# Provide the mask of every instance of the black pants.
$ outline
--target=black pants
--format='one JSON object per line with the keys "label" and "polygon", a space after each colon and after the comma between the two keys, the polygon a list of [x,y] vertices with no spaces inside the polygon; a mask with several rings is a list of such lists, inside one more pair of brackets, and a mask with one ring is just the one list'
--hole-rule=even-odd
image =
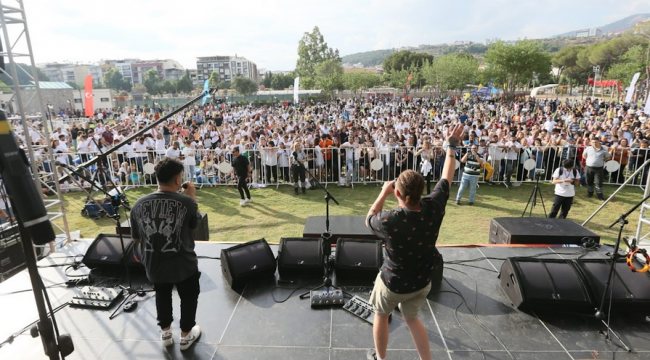
{"label": "black pants", "polygon": [[290,177],[289,167],[280,167],[281,179],[285,182],[289,182],[291,178]]}
{"label": "black pants", "polygon": [[559,211],[561,210],[559,218],[566,219],[569,211],[572,205],[573,197],[566,197],[555,195],[553,199],[553,204],[550,212],[547,218],[556,218]]}
{"label": "black pants", "polygon": [[298,188],[298,179],[300,179],[301,183],[301,187],[305,188],[305,169],[303,166],[297,165],[293,165],[292,167],[292,171],[294,186],[296,188]]}
{"label": "black pants", "polygon": [[598,195],[602,197],[603,191],[604,171],[604,167],[594,167],[586,166],[587,190],[589,194],[593,194],[594,190],[594,184],[595,186],[595,190]]}
{"label": "black pants", "polygon": [[172,297],[172,290],[175,285],[181,301],[181,313],[180,326],[182,332],[189,332],[196,323],[195,321],[198,302],[198,298],[200,291],[199,279],[201,275],[201,271],[197,271],[196,273],[180,283],[155,283],[154,288],[156,295],[156,304],[158,325],[163,329],[168,328],[171,324],[173,320]]}
{"label": "black pants", "polygon": [[237,188],[240,194],[241,199],[245,199],[245,195],[249,200],[251,198],[249,190],[246,182],[247,176],[238,176],[238,181]]}
{"label": "black pants", "polygon": [[277,183],[278,168],[277,165],[269,166],[270,165],[265,165],[266,171],[266,177],[267,183],[271,183],[271,178],[273,175],[274,183]]}

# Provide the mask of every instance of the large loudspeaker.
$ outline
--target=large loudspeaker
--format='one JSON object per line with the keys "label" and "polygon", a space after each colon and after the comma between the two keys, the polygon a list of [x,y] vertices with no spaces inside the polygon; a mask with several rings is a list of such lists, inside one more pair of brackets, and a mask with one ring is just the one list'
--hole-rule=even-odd
{"label": "large loudspeaker", "polygon": [[596,243],[600,243],[600,236],[594,233],[574,222],[566,219],[557,219],[526,217],[503,217],[501,218],[493,218],[491,222],[489,240],[490,244],[575,244],[580,245],[585,237],[594,239]]}
{"label": "large loudspeaker", "polygon": [[123,236],[125,253],[123,253],[119,235],[115,235],[99,234],[87,250],[82,261],[89,269],[97,269],[113,271],[118,271],[123,270],[123,262],[126,254],[130,252],[133,245],[132,238],[129,236]]}
{"label": "large loudspeaker", "polygon": [[[317,278],[324,276],[324,266],[323,243],[322,239],[310,238],[281,238],[278,253],[278,271],[281,278]],[[332,246],[328,244],[325,246]]]}
{"label": "large loudspeaker", "polygon": [[[642,309],[647,310],[650,305],[650,276],[646,273],[636,273],[631,271],[624,259],[620,259],[616,263],[612,281],[606,295],[606,300],[610,300],[610,292],[611,290],[612,311],[632,311]],[[584,275],[586,281],[592,290],[596,307],[600,304],[609,274],[611,264],[611,260],[599,260],[587,259],[577,261],[578,267]],[[605,309],[609,309],[609,301],[606,301],[606,305]]]}
{"label": "large loudspeaker", "polygon": [[373,281],[376,277],[381,267],[383,260],[382,245],[381,241],[364,239],[341,238],[337,240],[336,254],[335,256],[336,264],[335,266],[337,279],[367,281]]}
{"label": "large loudspeaker", "polygon": [[251,280],[268,276],[275,276],[276,266],[276,261],[270,247],[265,239],[261,239],[237,245],[221,251],[221,263],[222,273],[231,288],[237,288],[245,284]]}
{"label": "large loudspeaker", "polygon": [[513,307],[522,310],[560,310],[579,311],[593,309],[593,299],[589,290],[584,282],[580,272],[572,260],[551,259],[513,258],[508,258],[503,264],[499,275],[501,287],[510,300]]}

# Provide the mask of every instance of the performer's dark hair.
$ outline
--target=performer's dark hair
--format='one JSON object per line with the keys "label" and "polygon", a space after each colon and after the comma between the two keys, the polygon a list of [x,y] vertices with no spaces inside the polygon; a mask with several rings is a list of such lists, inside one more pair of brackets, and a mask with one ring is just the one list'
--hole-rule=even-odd
{"label": "performer's dark hair", "polygon": [[184,171],[184,166],[180,161],[167,157],[165,157],[157,163],[154,168],[156,176],[158,182],[164,184],[168,184],[177,176]]}
{"label": "performer's dark hair", "polygon": [[568,158],[564,160],[563,159],[562,166],[565,168],[569,169],[574,167],[574,161],[576,161],[572,158]]}
{"label": "performer's dark hair", "polygon": [[404,170],[399,176],[397,181],[399,185],[400,191],[402,198],[407,204],[411,205],[415,205],[419,204],[424,188],[425,183],[423,176],[419,173],[412,170]]}

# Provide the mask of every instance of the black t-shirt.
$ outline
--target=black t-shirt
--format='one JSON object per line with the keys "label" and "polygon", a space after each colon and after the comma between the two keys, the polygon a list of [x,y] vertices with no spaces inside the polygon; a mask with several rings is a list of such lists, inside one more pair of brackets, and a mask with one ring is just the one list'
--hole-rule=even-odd
{"label": "black t-shirt", "polygon": [[142,197],[135,202],[131,211],[131,228],[132,236],[141,240],[141,247],[142,261],[145,266],[148,279],[153,283],[179,283],[193,275],[198,271],[198,263],[197,256],[194,250],[195,244],[192,230],[198,226],[198,206],[195,200],[188,196],[172,192],[158,191]]}
{"label": "black t-shirt", "polygon": [[239,156],[235,157],[232,164],[235,170],[237,176],[242,177],[244,177],[248,175],[248,167],[250,163],[248,158],[240,154]]}
{"label": "black t-shirt", "polygon": [[75,140],[77,139],[79,133],[79,129],[77,128],[72,128],[70,132],[71,136],[72,139]]}
{"label": "black t-shirt", "polygon": [[218,127],[222,126],[224,118],[222,118],[224,117],[220,115],[216,115],[218,116],[214,118],[216,126],[218,126]]}
{"label": "black t-shirt", "polygon": [[392,291],[396,293],[409,293],[417,291],[427,286],[431,280],[432,269],[440,265],[440,255],[435,246],[442,221],[444,217],[446,204],[449,197],[449,182],[443,179],[439,181],[431,194],[424,197],[421,201],[421,208],[418,212],[400,207],[369,216],[368,222],[372,232],[384,242],[387,254],[381,269],[381,278],[385,285]]}

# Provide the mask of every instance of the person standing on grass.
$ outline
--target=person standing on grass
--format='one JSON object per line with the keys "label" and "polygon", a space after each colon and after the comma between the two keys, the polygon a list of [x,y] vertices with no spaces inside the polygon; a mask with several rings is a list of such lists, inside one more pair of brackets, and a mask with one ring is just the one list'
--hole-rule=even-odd
{"label": "person standing on grass", "polygon": [[240,154],[239,146],[235,146],[232,151],[234,156],[233,163],[233,167],[235,171],[237,178],[237,188],[240,194],[241,201],[239,205],[242,206],[248,203],[252,202],[251,196],[247,184],[247,180],[251,174],[251,167],[248,158]]}
{"label": "person standing on grass", "polygon": [[[418,312],[431,288],[431,275],[433,270],[442,265],[442,259],[435,246],[449,196],[449,187],[454,175],[456,150],[459,145],[464,132],[462,125],[458,124],[451,131],[447,139],[449,145],[446,151],[447,158],[440,179],[431,194],[421,198],[425,184],[423,176],[412,170],[403,171],[396,180],[384,183],[380,194],[368,212],[366,226],[385,243],[387,255],[376,279],[370,300],[375,310],[373,329],[375,349],[368,352],[367,358],[373,360],[385,360],[389,334],[388,320],[389,315],[398,304],[418,352],[421,360],[431,360],[428,332],[418,317]],[[394,209],[381,211],[385,201],[393,193],[400,205]]]}
{"label": "person standing on grass", "polygon": [[572,205],[573,199],[575,195],[575,190],[574,186],[579,184],[580,180],[580,175],[574,168],[574,158],[564,159],[561,167],[556,168],[552,176],[552,180],[555,185],[553,204],[550,212],[547,218],[556,218],[557,215],[561,208],[561,212],[559,217],[565,220]]}
{"label": "person standing on grass", "polygon": [[193,230],[198,226],[199,215],[195,195],[195,188],[191,182],[185,182],[184,195],[177,192],[183,183],[184,166],[180,161],[168,158],[164,158],[155,165],[155,172],[158,182],[158,191],[142,197],[135,202],[131,212],[132,240],[141,246],[142,262],[145,266],[147,277],[153,285],[156,295],[157,320],[162,332],[161,339],[164,346],[173,345],[173,336],[171,326],[173,320],[172,297],[172,290],[175,286],[181,301],[181,312],[180,325],[181,329],[180,350],[186,350],[201,336],[201,328],[196,323],[196,313],[200,291],[199,281],[201,273],[198,269],[198,260],[194,248]]}
{"label": "person standing on grass", "polygon": [[462,196],[465,190],[469,189],[469,205],[473,205],[479,178],[481,171],[481,166],[484,162],[478,153],[478,145],[471,145],[471,150],[465,154],[461,160],[462,163],[466,164],[464,170],[461,180],[460,185],[456,198],[456,204],[460,206]]}
{"label": "person standing on grass", "polygon": [[594,187],[599,200],[603,201],[604,199],[603,189],[604,173],[604,163],[610,158],[610,154],[606,148],[602,146],[599,138],[595,137],[591,141],[591,145],[584,150],[583,154],[583,158],[586,162],[587,193],[588,198],[593,197]]}

